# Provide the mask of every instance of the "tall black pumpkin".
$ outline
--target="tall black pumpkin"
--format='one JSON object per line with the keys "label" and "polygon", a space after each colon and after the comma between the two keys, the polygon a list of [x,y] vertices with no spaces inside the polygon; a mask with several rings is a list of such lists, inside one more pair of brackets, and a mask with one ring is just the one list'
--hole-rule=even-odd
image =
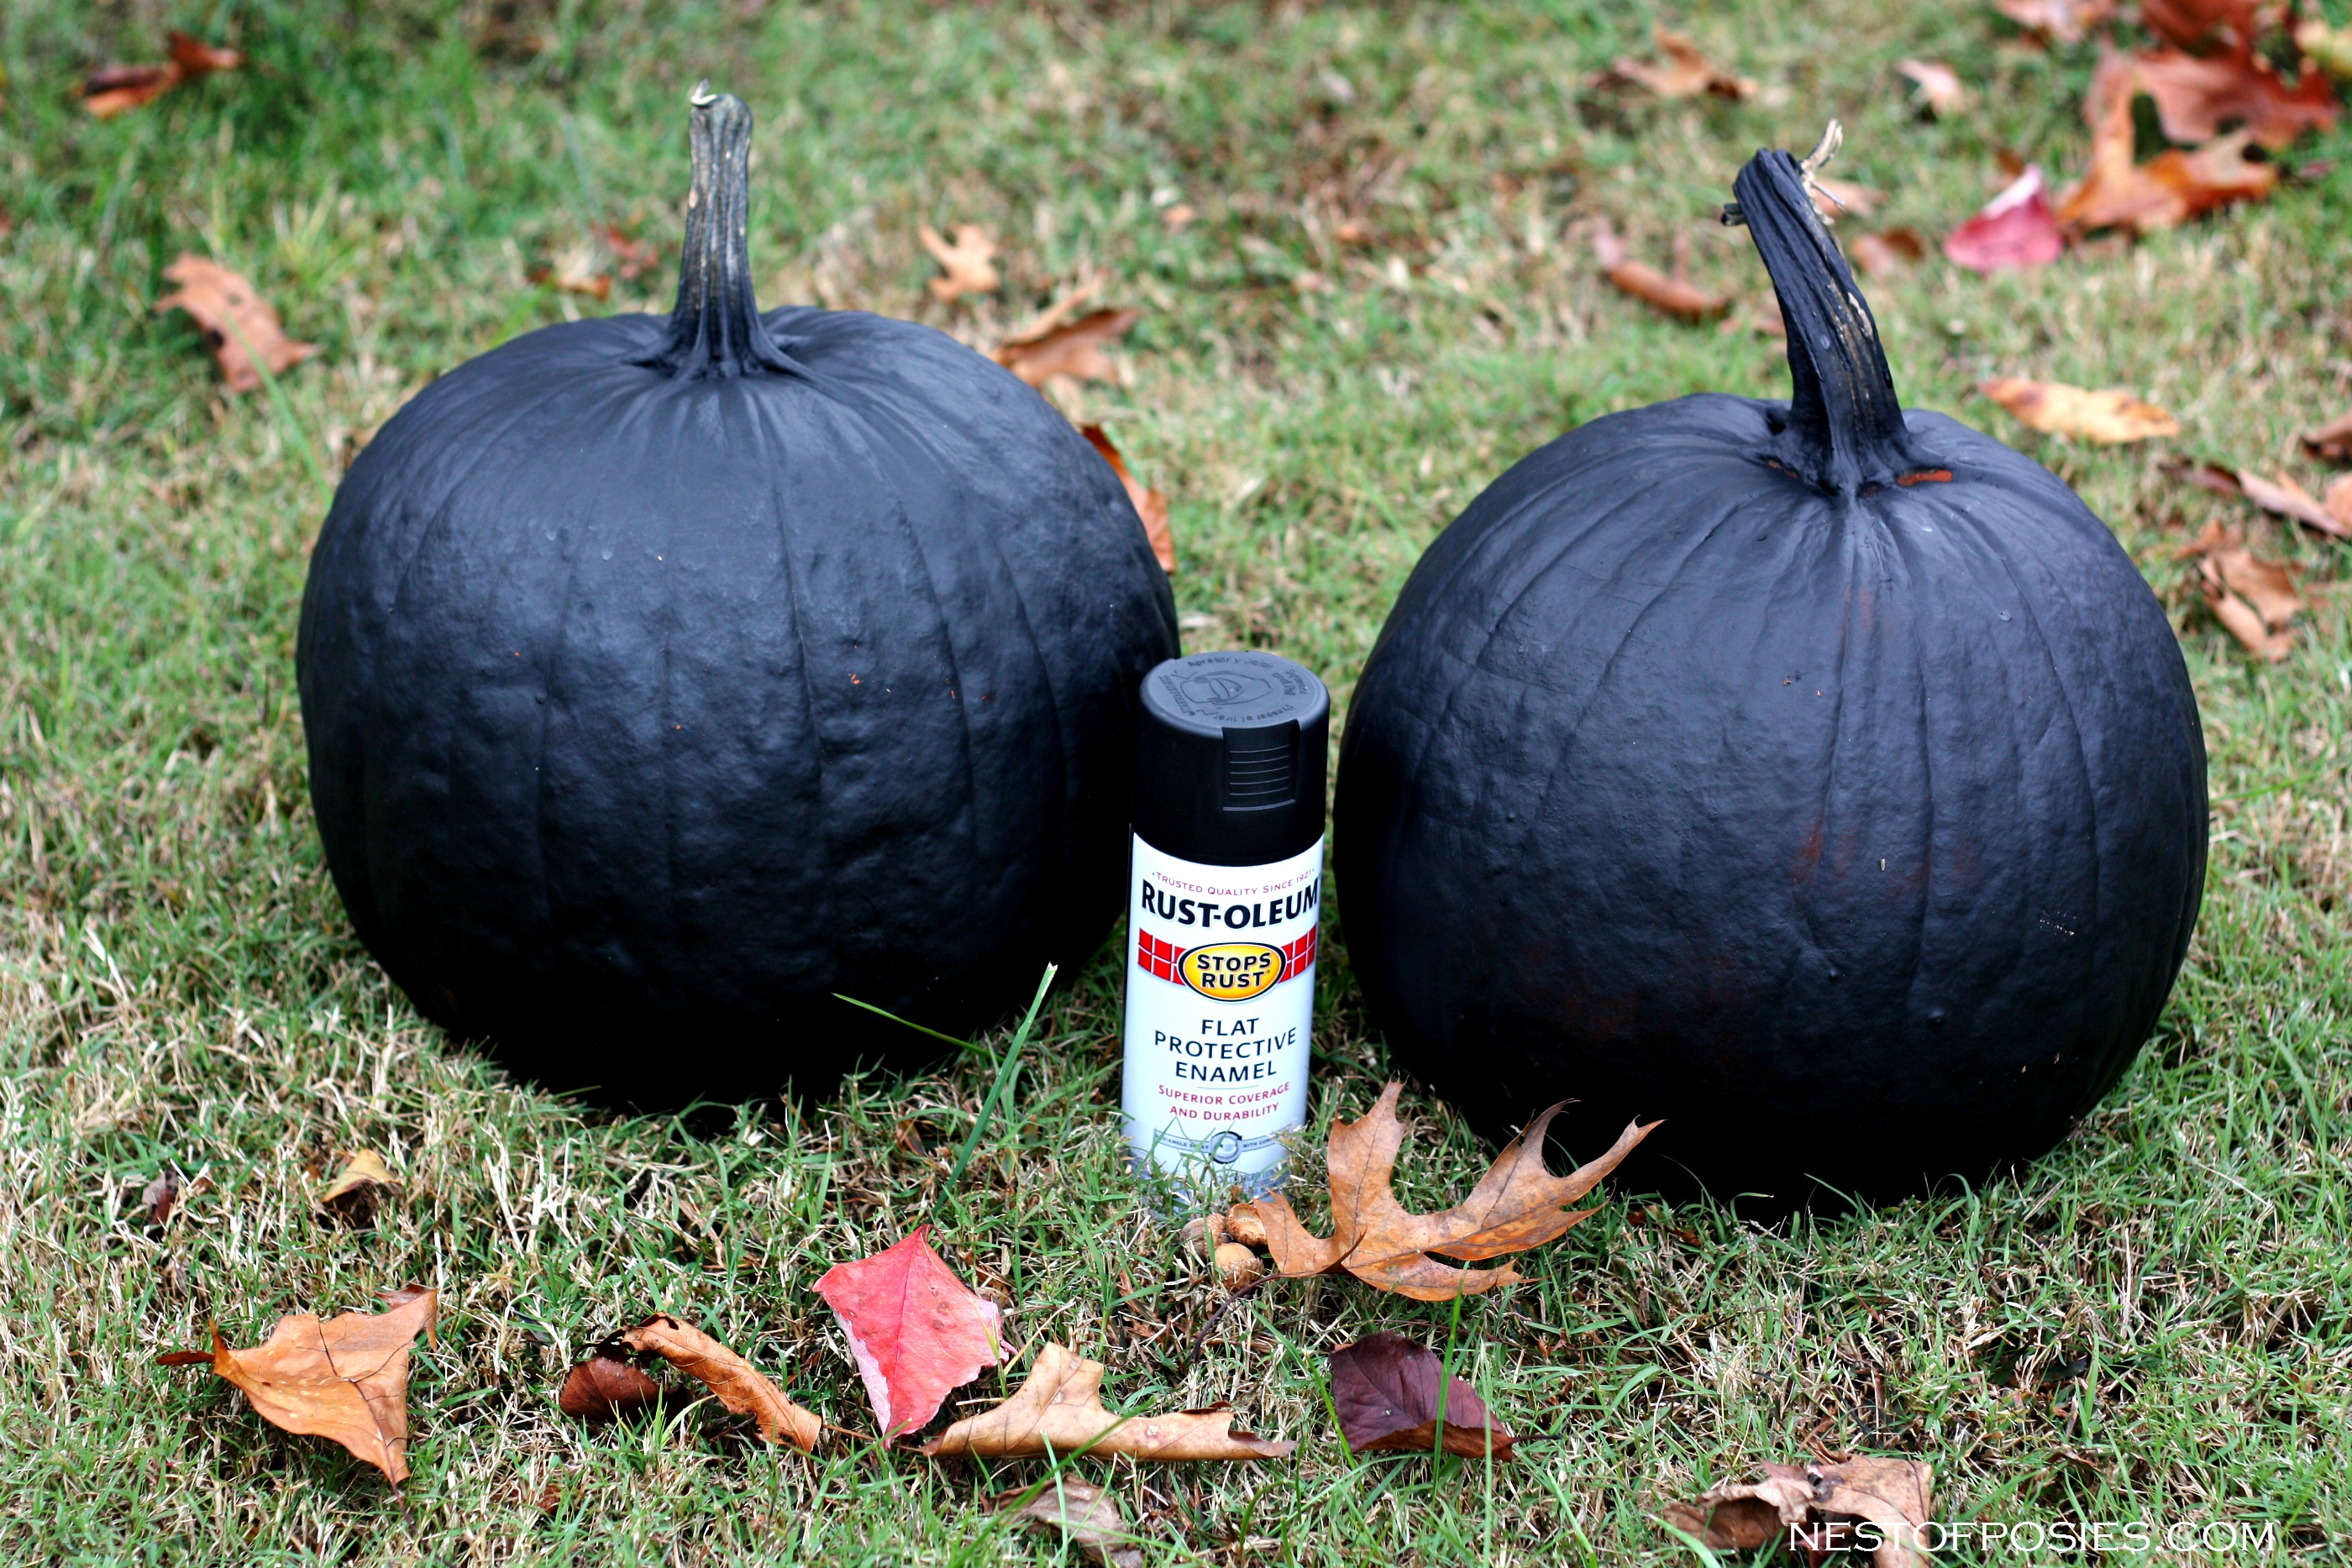
{"label": "tall black pumpkin", "polygon": [[702,91],[692,105],[693,187],[676,311],[557,325],[515,340],[438,379],[388,423],[345,478],[314,550],[297,653],[316,814],[335,882],[362,940],[424,1013],[544,1080],[663,1097],[824,1085],[848,1061],[921,1040],[834,1000],[840,992],[954,1033],[985,1023],[1033,991],[1044,963],[1084,956],[1118,909],[1134,697],[1141,674],[1177,651],[1171,591],[1116,476],[1071,425],[1016,377],[931,329],[861,313],[755,308],[745,233],[751,116],[740,100]]}
{"label": "tall black pumpkin", "polygon": [[1794,397],[1787,404],[1704,393],[1594,420],[1524,459],[1475,501],[1418,564],[1359,684],[1345,733],[1336,808],[1336,880],[1350,959],[1397,1057],[1492,1133],[1570,1098],[1570,1136],[1597,1148],[1633,1114],[1668,1119],[1652,1146],[1719,1190],[1803,1190],[1808,1176],[1870,1195],[1951,1173],[1980,1174],[2045,1150],[2116,1082],[2154,1026],[2190,939],[2207,846],[2204,752],[2195,698],[2168,620],[2122,548],[2063,481],[2017,452],[1943,415],[1899,408],[1872,317],[1786,152],[1762,152],[1737,179],[1738,204],[1769,267],[1786,319]]}

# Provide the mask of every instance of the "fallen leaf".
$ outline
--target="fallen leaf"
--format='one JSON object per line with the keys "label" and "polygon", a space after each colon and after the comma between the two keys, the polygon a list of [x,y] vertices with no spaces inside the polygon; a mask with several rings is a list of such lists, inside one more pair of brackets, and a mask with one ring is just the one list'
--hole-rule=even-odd
{"label": "fallen leaf", "polygon": [[2273,151],[2285,149],[2307,131],[2330,130],[2341,112],[2326,75],[2306,69],[2291,88],[2251,45],[2232,54],[2201,57],[2173,48],[2141,54],[2135,62],[2137,83],[2154,100],[2165,136],[2179,143],[2200,143],[2220,135],[2226,123],[2242,122],[2252,140]]}
{"label": "fallen leaf", "polygon": [[1670,277],[1647,264],[1627,259],[1622,242],[1605,223],[1596,232],[1592,246],[1603,277],[1617,288],[1665,312],[1689,321],[1701,321],[1724,314],[1733,303],[1732,297],[1707,293],[1679,277]]}
{"label": "fallen leaf", "polygon": [[351,1312],[323,1322],[308,1313],[281,1316],[268,1342],[248,1350],[231,1349],[215,1327],[211,1355],[184,1351],[161,1359],[167,1364],[194,1364],[207,1360],[215,1373],[242,1390],[256,1411],[270,1423],[288,1432],[329,1437],[383,1471],[395,1486],[409,1475],[404,1455],[408,1431],[405,1403],[410,1350],[420,1332],[431,1342],[438,1292],[413,1287],[388,1294],[391,1309],[379,1313]]}
{"label": "fallen leaf", "polygon": [[1888,276],[1901,273],[1926,257],[1927,245],[1922,236],[1907,227],[1856,235],[1850,243],[1847,250],[1854,266],[1867,275]]}
{"label": "fallen leaf", "polygon": [[2112,16],[2116,8],[2116,0],[1996,0],[1996,9],[2022,27],[2044,38],[2068,44],[2079,43],[2087,37],[2090,28]]}
{"label": "fallen leaf", "polygon": [[929,1423],[948,1394],[1003,1360],[1001,1307],[967,1288],[932,1249],[924,1224],[898,1243],[869,1258],[833,1266],[814,1286],[842,1322],[886,1443]]}
{"label": "fallen leaf", "polygon": [[610,298],[612,277],[599,267],[601,257],[598,248],[583,241],[568,246],[550,267],[536,269],[528,274],[528,281],[602,301]]}
{"label": "fallen leaf", "polygon": [[2323,497],[2323,507],[2331,517],[2352,532],[2352,475],[2336,478],[2329,485]]}
{"label": "fallen leaf", "polygon": [[[1433,1215],[1410,1215],[1394,1197],[1391,1184],[1404,1132],[1394,1113],[1402,1084],[1391,1082],[1367,1115],[1354,1123],[1335,1122],[1329,1134],[1327,1164],[1334,1234],[1318,1239],[1306,1230],[1285,1197],[1277,1193],[1246,1206],[1251,1218],[1263,1226],[1278,1271],[1288,1278],[1344,1270],[1381,1289],[1427,1301],[1444,1301],[1517,1282],[1521,1277],[1510,1265],[1478,1270],[1450,1268],[1430,1255],[1481,1262],[1554,1240],[1598,1209],[1570,1210],[1565,1207],[1592,1190],[1658,1124],[1630,1124],[1611,1150],[1565,1177],[1551,1176],[1544,1162],[1544,1134],[1562,1104],[1547,1109],[1500,1153],[1490,1169],[1462,1204]],[[1228,1217],[1237,1231],[1240,1208]]]}
{"label": "fallen leaf", "polygon": [[2143,164],[2134,162],[2135,138],[2131,105],[2138,75],[2133,61],[2111,53],[2100,61],[2086,99],[2085,115],[2093,128],[2090,164],[2083,178],[2059,199],[2056,216],[2063,229],[2077,234],[2115,226],[2140,234],[2173,227],[2215,207],[2266,196],[2277,182],[2277,167],[2246,159],[2251,134],[2242,129],[2190,152],[2169,149]]}
{"label": "fallen leaf", "polygon": [[2031,164],[1981,210],[1953,231],[1944,241],[1945,254],[1957,265],[1986,274],[2005,268],[2028,269],[2049,264],[2063,253],[2064,242],[2039,167]]}
{"label": "fallen leaf", "polygon": [[2167,412],[2119,389],[2087,390],[2062,383],[2045,383],[2020,378],[1998,378],[1980,382],[1978,390],[2031,428],[2042,433],[2076,438],[2101,444],[2117,444],[2179,434],[2180,426]]}
{"label": "fallen leaf", "polygon": [[2343,80],[2352,80],[2352,24],[2332,27],[2322,18],[2311,18],[2302,22],[2294,32],[2294,41],[2305,56],[2332,76]]}
{"label": "fallen leaf", "polygon": [[1139,310],[1100,309],[1054,328],[1031,340],[1003,344],[994,357],[1031,387],[1042,388],[1050,378],[1060,375],[1080,380],[1115,380],[1118,367],[1107,350],[1122,337],[1140,316]]}
{"label": "fallen leaf", "polygon": [[1832,225],[1840,216],[1869,216],[1885,198],[1885,192],[1860,183],[1814,174],[1806,182],[1816,213]]}
{"label": "fallen leaf", "polygon": [[2304,432],[2300,437],[2302,444],[2312,455],[2337,463],[2352,463],[2352,413],[2348,413],[2325,424]]}
{"label": "fallen leaf", "polygon": [[1158,489],[1145,486],[1131,475],[1120,454],[1099,424],[1087,424],[1081,433],[1102,455],[1119,477],[1141,521],[1154,554],[1163,570],[1172,574],[1177,569],[1167,496]]}
{"label": "fallen leaf", "polygon": [[1508,1459],[1517,1437],[1495,1425],[1476,1392],[1459,1376],[1444,1382],[1444,1410],[1439,1409],[1444,1366],[1440,1357],[1423,1345],[1396,1333],[1379,1333],[1329,1354],[1330,1394],[1345,1442],[1353,1454],[1379,1451],[1433,1452],[1439,1442],[1437,1427],[1442,1416],[1444,1450],[1464,1457]]}
{"label": "fallen leaf", "polygon": [[1966,110],[1970,96],[1952,66],[1939,61],[1906,57],[1897,62],[1897,71],[1912,82],[1920,106],[1939,119]]}
{"label": "fallen leaf", "polygon": [[1070,287],[1028,321],[1001,336],[1000,347],[1026,345],[1042,340],[1075,318],[1082,308],[1091,302],[1108,280],[1108,272],[1098,268],[1085,269]]}
{"label": "fallen leaf", "polygon": [[1296,1446],[1231,1430],[1234,1415],[1224,1407],[1150,1416],[1120,1417],[1108,1413],[1100,1397],[1103,1364],[1083,1358],[1058,1343],[1047,1342],[1020,1389],[1004,1403],[959,1421],[920,1450],[927,1455],[1017,1458],[1066,1455],[1083,1448],[1101,1456],[1123,1455],[1144,1460],[1242,1460],[1286,1457]]}
{"label": "fallen leaf", "polygon": [[[1065,1475],[1055,1475],[1040,1493],[1017,1509],[1016,1517],[1042,1532],[1051,1532],[1076,1546],[1088,1561],[1115,1568],[1140,1568],[1146,1560],[1143,1552],[1133,1543],[1134,1536],[1115,1497],[1104,1488]],[[996,1500],[1000,1509],[1011,1506],[1030,1490],[1024,1487]]]}
{"label": "fallen leaf", "polygon": [[[1787,330],[1784,315],[1776,293],[1768,292],[1749,298],[1745,317],[1745,324],[1750,330],[1767,336],[1785,339]],[[1727,320],[1724,329],[1730,329],[1734,323]]]}
{"label": "fallen leaf", "polygon": [[346,1219],[361,1222],[371,1217],[380,1194],[401,1184],[380,1155],[367,1149],[347,1153],[341,1169],[333,1181],[320,1191],[316,1201],[320,1207]]}
{"label": "fallen leaf", "polygon": [[163,65],[107,66],[92,73],[81,89],[83,109],[100,119],[110,118],[149,102],[175,87],[215,71],[235,69],[243,63],[240,52],[212,47],[185,33],[174,31],[167,35],[171,59]]}
{"label": "fallen leaf", "polygon": [[927,224],[919,232],[919,242],[941,267],[942,276],[929,281],[932,294],[943,302],[951,302],[964,295],[992,292],[1000,286],[1000,276],[992,263],[999,251],[994,240],[979,225],[966,224],[958,226],[952,245]]}
{"label": "fallen leaf", "polygon": [[2243,496],[2265,509],[2300,522],[2333,538],[2352,539],[2352,530],[2289,476],[2282,475],[2274,481],[2242,468],[2236,475]]}
{"label": "fallen leaf", "polygon": [[167,1223],[180,1198],[182,1185],[176,1172],[166,1167],[142,1190],[139,1205],[147,1211],[149,1224],[159,1227]]}
{"label": "fallen leaf", "polygon": [[1816,1562],[1832,1551],[1870,1549],[1875,1568],[1921,1568],[1927,1554],[1914,1548],[1928,1520],[1932,1471],[1927,1463],[1913,1460],[1865,1458],[1800,1468],[1766,1463],[1761,1480],[1718,1483],[1693,1501],[1669,1504],[1663,1511],[1668,1522],[1716,1552],[1751,1552],[1780,1539]]}
{"label": "fallen leaf", "polygon": [[1166,209],[1161,214],[1160,220],[1164,227],[1171,234],[1180,233],[1198,217],[1197,209],[1188,203],[1178,203]]}
{"label": "fallen leaf", "polygon": [[660,1401],[661,1386],[625,1359],[600,1353],[571,1369],[558,1395],[559,1408],[568,1416],[600,1425]]}
{"label": "fallen leaf", "polygon": [[1662,98],[1677,99],[1707,94],[1738,101],[1753,96],[1758,89],[1753,81],[1726,71],[1708,61],[1689,37],[1660,27],[1654,32],[1654,43],[1664,58],[1661,63],[1620,58],[1605,76],[1637,85]]}
{"label": "fallen leaf", "polygon": [[319,351],[315,345],[289,340],[285,336],[278,311],[257,295],[250,283],[236,273],[208,259],[184,254],[164,269],[163,277],[180,288],[156,304],[157,312],[184,308],[194,320],[220,366],[230,392],[240,392],[256,390],[263,384],[247,350],[258,354],[272,374],[281,374]]}
{"label": "fallen leaf", "polygon": [[632,281],[658,266],[663,249],[657,243],[635,239],[613,224],[598,225],[595,232],[614,258],[622,281]]}
{"label": "fallen leaf", "polygon": [[2142,0],[2139,20],[2160,37],[2184,50],[2199,50],[2210,44],[2224,49],[2253,47],[2259,32],[2256,0]]}
{"label": "fallen leaf", "polygon": [[656,1354],[682,1372],[707,1385],[728,1411],[754,1417],[763,1438],[771,1442],[788,1440],[804,1452],[813,1450],[822,1432],[823,1424],[815,1415],[785,1398],[775,1385],[733,1351],[687,1322],[671,1315],[658,1313],[616,1337],[615,1343],[635,1354]]}

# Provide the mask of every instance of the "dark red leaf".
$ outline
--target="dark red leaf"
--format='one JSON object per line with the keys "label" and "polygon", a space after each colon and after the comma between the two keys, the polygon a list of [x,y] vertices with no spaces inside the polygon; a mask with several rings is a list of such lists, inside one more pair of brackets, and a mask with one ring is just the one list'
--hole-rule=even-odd
{"label": "dark red leaf", "polygon": [[[1432,1351],[1403,1336],[1381,1332],[1330,1354],[1331,1394],[1344,1439],[1352,1452],[1433,1450],[1436,1446],[1443,1361]],[[1458,1376],[1445,1385],[1444,1446],[1448,1453],[1507,1459],[1517,1438],[1492,1423],[1481,1398]]]}
{"label": "dark red leaf", "polygon": [[2063,254],[2065,246],[2039,166],[2031,166],[1979,212],[1948,235],[1944,246],[1947,256],[1958,266],[1987,274],[2004,268],[2026,269],[2046,265]]}

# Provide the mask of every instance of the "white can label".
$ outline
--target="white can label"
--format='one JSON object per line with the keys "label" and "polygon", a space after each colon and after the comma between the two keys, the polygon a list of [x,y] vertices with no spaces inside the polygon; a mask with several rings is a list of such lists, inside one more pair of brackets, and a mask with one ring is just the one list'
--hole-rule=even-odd
{"label": "white can label", "polygon": [[1219,1198],[1234,1184],[1255,1196],[1279,1185],[1284,1134],[1301,1126],[1306,1114],[1323,842],[1279,862],[1243,867],[1204,865],[1168,855],[1137,837],[1132,841],[1123,1099],[1126,1134],[1134,1152],[1204,1198]]}

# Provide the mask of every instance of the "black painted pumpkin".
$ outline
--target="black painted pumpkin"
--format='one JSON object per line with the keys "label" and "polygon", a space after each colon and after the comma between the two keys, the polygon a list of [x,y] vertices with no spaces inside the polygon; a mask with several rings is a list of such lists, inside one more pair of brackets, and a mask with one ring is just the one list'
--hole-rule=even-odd
{"label": "black painted pumpkin", "polygon": [[1634,1114],[1669,1119],[1652,1146],[1719,1190],[1806,1188],[1804,1176],[1873,1194],[1951,1173],[1982,1173],[2043,1151],[2116,1081],[2155,1024],[2191,936],[2206,862],[2205,762],[2197,707],[2173,631],[2126,553],[2061,479],[2004,445],[1941,414],[1900,410],[1871,316],[1786,152],[1763,152],[1738,177],[1738,204],[1772,275],[1788,328],[1791,402],[1700,394],[1594,420],[1519,462],[1453,523],[1415,569],[1360,679],[1345,732],[1336,805],[1336,882],[1351,963],[1399,1060],[1496,1134],[1557,1099],[1574,1099],[1570,1136],[1588,1154]]}
{"label": "black painted pumpkin", "polygon": [[1119,908],[1136,690],[1143,673],[1178,651],[1170,590],[1117,476],[1066,420],[1012,374],[936,330],[866,313],[755,308],[745,242],[750,114],[737,99],[698,93],[691,118],[694,181],[676,311],[557,325],[517,339],[438,379],[388,423],[345,478],[315,548],[297,652],[316,814],[337,888],[365,944],[424,1013],[545,1080],[656,1097],[824,1084],[850,1060],[925,1042],[833,999],[841,993],[959,1034],[1032,994],[1045,962],[1084,957]]}

